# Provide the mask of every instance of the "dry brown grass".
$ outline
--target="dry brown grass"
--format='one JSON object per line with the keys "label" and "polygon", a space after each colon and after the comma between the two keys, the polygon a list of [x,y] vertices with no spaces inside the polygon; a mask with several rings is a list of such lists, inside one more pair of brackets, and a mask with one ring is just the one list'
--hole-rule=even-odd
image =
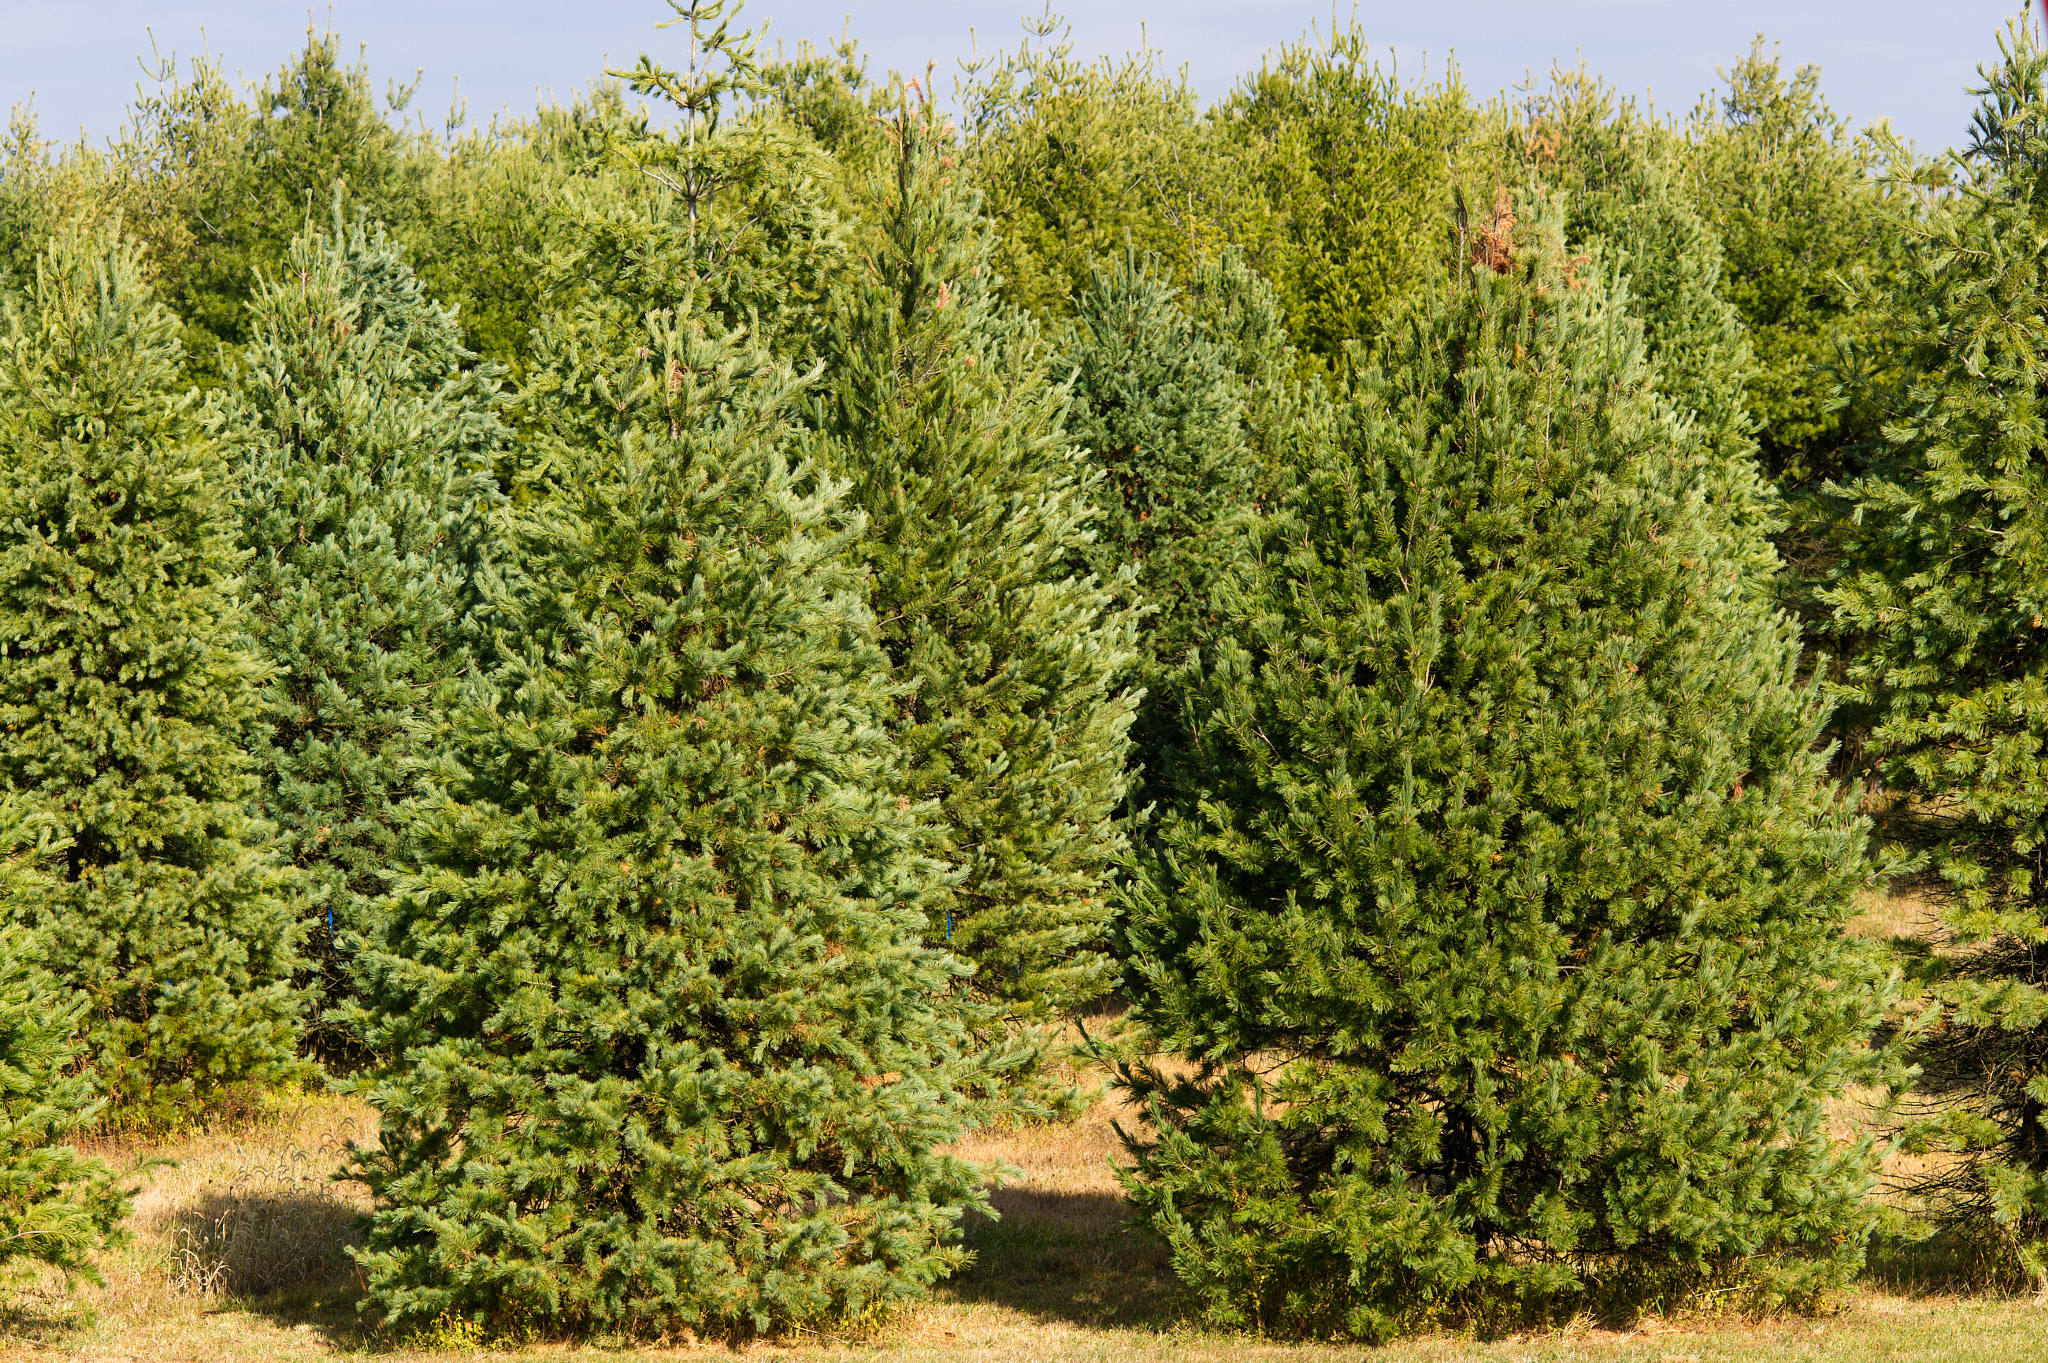
{"label": "dry brown grass", "polygon": [[[111,1142],[99,1151],[122,1165],[156,1157],[176,1161],[151,1172],[137,1206],[135,1243],[109,1257],[106,1286],[67,1294],[48,1280],[19,1285],[0,1314],[0,1361],[73,1359],[89,1363],[224,1363],[335,1358],[641,1359],[782,1358],[801,1363],[901,1358],[906,1363],[994,1363],[1028,1359],[1088,1360],[1097,1363],[1322,1363],[1370,1358],[1379,1363],[1445,1363],[1449,1360],[1618,1360],[1765,1363],[1769,1360],[1951,1359],[2009,1363],[2048,1356],[2048,1309],[2033,1301],[1966,1297],[1950,1292],[1940,1263],[1889,1262],[1838,1314],[1821,1320],[1660,1320],[1623,1333],[1584,1325],[1483,1343],[1462,1335],[1417,1339],[1380,1349],[1264,1341],[1200,1329],[1159,1245],[1127,1224],[1113,1165],[1121,1159],[1114,1100],[1099,1101],[1076,1122],[979,1133],[955,1147],[963,1157],[1016,1174],[992,1195],[999,1219],[975,1218],[965,1231],[978,1260],[921,1306],[867,1340],[803,1339],[731,1349],[709,1344],[679,1349],[560,1345],[491,1351],[381,1347],[356,1324],[357,1280],[346,1254],[368,1202],[360,1186],[331,1180],[347,1142],[374,1138],[374,1114],[352,1101],[315,1096],[282,1104],[257,1122],[229,1123],[167,1142]],[[1874,935],[1912,935],[1914,909],[1873,901],[1864,929]],[[1843,1135],[1868,1118],[1851,1103],[1838,1116]]]}
{"label": "dry brown grass", "polygon": [[1857,898],[1859,913],[1847,927],[1851,935],[1880,941],[1909,940],[1927,941],[1934,937],[1936,904],[1922,889],[1904,882],[1887,887],[1860,892]]}

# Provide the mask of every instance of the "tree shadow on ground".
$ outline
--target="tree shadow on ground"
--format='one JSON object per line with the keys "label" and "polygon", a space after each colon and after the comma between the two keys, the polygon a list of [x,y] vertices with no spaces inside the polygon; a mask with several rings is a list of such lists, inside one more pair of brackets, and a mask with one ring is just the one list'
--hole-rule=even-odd
{"label": "tree shadow on ground", "polygon": [[304,1326],[315,1330],[336,1348],[364,1348],[370,1341],[355,1308],[362,1291],[359,1272],[348,1250],[361,1242],[368,1218],[343,1198],[325,1189],[250,1190],[231,1187],[208,1190],[161,1218],[156,1233],[167,1254],[172,1281],[181,1292],[205,1296],[219,1303],[217,1310],[243,1311],[285,1328]]}
{"label": "tree shadow on ground", "polygon": [[1012,1188],[991,1192],[998,1219],[970,1215],[963,1231],[976,1260],[942,1287],[942,1295],[955,1301],[999,1305],[1044,1319],[1054,1319],[1085,1327],[1166,1327],[1186,1321],[1192,1313],[1191,1303],[1174,1274],[1165,1246],[1129,1218],[1127,1203],[1108,1192],[1057,1192]]}

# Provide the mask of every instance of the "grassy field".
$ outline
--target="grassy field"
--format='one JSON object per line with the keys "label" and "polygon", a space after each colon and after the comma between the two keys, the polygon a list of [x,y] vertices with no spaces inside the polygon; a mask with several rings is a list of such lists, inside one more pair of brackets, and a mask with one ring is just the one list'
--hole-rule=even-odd
{"label": "grassy field", "polygon": [[[976,1264],[939,1290],[933,1301],[861,1341],[814,1337],[746,1347],[610,1348],[595,1344],[484,1351],[461,1339],[438,1340],[432,1348],[391,1349],[366,1335],[355,1322],[355,1275],[344,1251],[368,1202],[361,1187],[330,1180],[347,1143],[374,1137],[374,1114],[350,1101],[319,1096],[163,1144],[110,1143],[101,1151],[119,1166],[159,1158],[136,1205],[135,1240],[106,1263],[107,1284],[66,1294],[53,1282],[13,1288],[0,1315],[0,1360],[249,1361],[343,1357],[616,1358],[786,1358],[798,1363],[884,1358],[953,1363],[1022,1359],[1236,1363],[1371,1358],[1389,1363],[1458,1359],[1613,1360],[2033,1360],[2048,1357],[2048,1303],[1971,1296],[1947,1290],[1940,1273],[1880,1259],[1869,1281],[1828,1317],[1750,1322],[1713,1319],[1661,1319],[1627,1331],[1575,1328],[1488,1342],[1442,1335],[1378,1349],[1270,1343],[1201,1330],[1159,1247],[1126,1224],[1111,1161],[1120,1151],[1107,1100],[1074,1124],[983,1135],[961,1146],[966,1158],[1014,1167],[1019,1176],[993,1194],[1002,1219],[969,1227]],[[1874,897],[1861,927],[1872,935],[1910,935],[1924,928],[1918,905]]]}
{"label": "grassy field", "polygon": [[734,1350],[721,1346],[669,1349],[539,1346],[514,1350],[478,1350],[457,1338],[428,1349],[382,1348],[355,1325],[354,1275],[343,1251],[365,1202],[361,1188],[329,1181],[346,1141],[372,1135],[373,1115],[354,1103],[318,1097],[262,1118],[161,1145],[111,1145],[104,1153],[124,1162],[147,1156],[176,1162],[153,1170],[137,1206],[135,1241],[107,1262],[107,1286],[64,1295],[53,1283],[30,1284],[11,1293],[0,1360],[288,1360],[371,1355],[392,1359],[458,1354],[494,1358],[783,1358],[812,1362],[891,1357],[940,1363],[1019,1359],[1243,1363],[1266,1358],[1301,1363],[1369,1355],[1387,1363],[1455,1359],[1770,1360],[1964,1359],[2031,1360],[2048,1356],[2048,1309],[2033,1301],[1975,1299],[1906,1285],[1895,1271],[1888,1286],[1864,1288],[1831,1317],[1757,1322],[1666,1320],[1623,1333],[1584,1328],[1483,1343],[1450,1335],[1380,1348],[1272,1344],[1198,1329],[1160,1249],[1126,1225],[1109,1160],[1118,1149],[1108,1102],[1074,1125],[1012,1132],[975,1139],[961,1153],[1012,1165],[1021,1176],[994,1195],[1003,1218],[970,1228],[978,1262],[928,1304],[862,1341],[809,1338]]}

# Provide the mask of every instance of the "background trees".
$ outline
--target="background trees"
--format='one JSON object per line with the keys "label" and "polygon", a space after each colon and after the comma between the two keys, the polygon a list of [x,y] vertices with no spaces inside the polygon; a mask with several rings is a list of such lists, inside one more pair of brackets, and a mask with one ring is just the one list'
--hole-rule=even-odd
{"label": "background trees", "polygon": [[903,796],[935,803],[947,837],[943,854],[957,869],[949,900],[934,904],[930,939],[975,962],[974,986],[1039,1016],[1099,997],[1115,979],[1101,945],[1121,833],[1113,819],[1127,783],[1125,764],[1133,699],[1124,688],[1136,621],[1079,562],[1094,531],[1093,471],[1063,437],[1047,347],[1029,318],[1003,306],[992,289],[986,236],[954,179],[943,124],[931,106],[905,90],[887,127],[892,153],[864,188],[857,266],[830,313],[823,357],[830,377],[811,406],[823,464],[850,483],[848,496],[869,521],[861,543],[880,643],[906,689],[891,726],[905,755]]}
{"label": "background trees", "polygon": [[388,1322],[743,1333],[884,1309],[961,1261],[953,1228],[979,1177],[935,1150],[969,1123],[1034,1111],[1050,1072],[1031,1029],[1102,1001],[1199,1073],[1131,1070],[1151,1128],[1132,1194],[1220,1318],[1379,1335],[1434,1309],[1546,1309],[1709,1282],[1805,1301],[1854,1266],[1865,1229],[1862,1149],[1823,1140],[1815,1114],[1850,1079],[1898,1079],[1872,1022],[1890,986],[1840,935],[1866,807],[1948,909],[1941,941],[1891,944],[1924,997],[1917,1142],[1950,1158],[1925,1207],[2024,1268],[2042,1263],[2036,531],[2040,54],[2011,34],[1969,149],[1939,168],[1849,126],[1759,47],[1686,122],[1658,121],[1582,70],[1496,102],[1400,74],[1355,25],[1284,47],[1208,108],[1152,54],[1084,64],[1049,22],[962,81],[957,127],[923,75],[871,77],[854,43],[767,61],[728,4],[677,0],[670,57],[610,72],[565,104],[480,127],[404,128],[330,33],[245,90],[208,62],[166,72],[110,147],[54,149],[17,117],[0,170],[0,795],[50,860],[7,893],[28,968],[0,983],[0,1040],[19,1055],[16,1216],[55,1197],[83,1254],[118,1208],[101,1171],[50,1157],[65,1104],[153,1122],[344,1060],[386,1115],[365,1273]]}

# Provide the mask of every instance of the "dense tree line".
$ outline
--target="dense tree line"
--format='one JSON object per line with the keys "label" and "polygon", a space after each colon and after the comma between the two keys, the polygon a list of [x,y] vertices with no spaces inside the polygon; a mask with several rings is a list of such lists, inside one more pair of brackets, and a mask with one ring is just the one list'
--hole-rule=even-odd
{"label": "dense tree line", "polygon": [[[380,1111],[383,1138],[353,1166],[377,1198],[360,1264],[378,1326],[750,1334],[886,1312],[961,1264],[960,1218],[987,1207],[981,1172],[942,1151],[968,1128],[1061,1113],[1048,1024],[1105,1005],[1122,1023],[1090,1043],[1132,1105],[1129,1200],[1219,1323],[1379,1339],[1434,1318],[1501,1319],[1722,1290],[1803,1306],[1854,1278],[1876,1227],[1879,1139],[1935,1156],[1901,1205],[2015,1282],[2048,1274],[2048,552],[2040,365],[2048,327],[2048,52],[2020,25],[2003,32],[1962,147],[1937,158],[1851,125],[1759,43],[1688,118],[1657,120],[1581,70],[1514,101],[1396,77],[1354,27],[1285,47],[1209,106],[1147,54],[1083,63],[1052,26],[965,77],[952,115],[925,74],[877,76],[852,44],[768,61],[725,4],[674,3],[673,55],[608,74],[569,104],[479,129],[409,127],[328,33],[246,91],[206,60],[169,71],[106,148],[49,145],[17,110],[0,168],[0,1252],[85,1272],[125,1212],[118,1178],[65,1143],[84,1124],[165,1125],[246,1090],[334,1083]],[[1876,943],[1847,932],[1856,895],[1894,877],[1939,907],[1926,939]],[[1881,1132],[1845,1141],[1826,1122],[1851,1092],[1878,1096]]]}

